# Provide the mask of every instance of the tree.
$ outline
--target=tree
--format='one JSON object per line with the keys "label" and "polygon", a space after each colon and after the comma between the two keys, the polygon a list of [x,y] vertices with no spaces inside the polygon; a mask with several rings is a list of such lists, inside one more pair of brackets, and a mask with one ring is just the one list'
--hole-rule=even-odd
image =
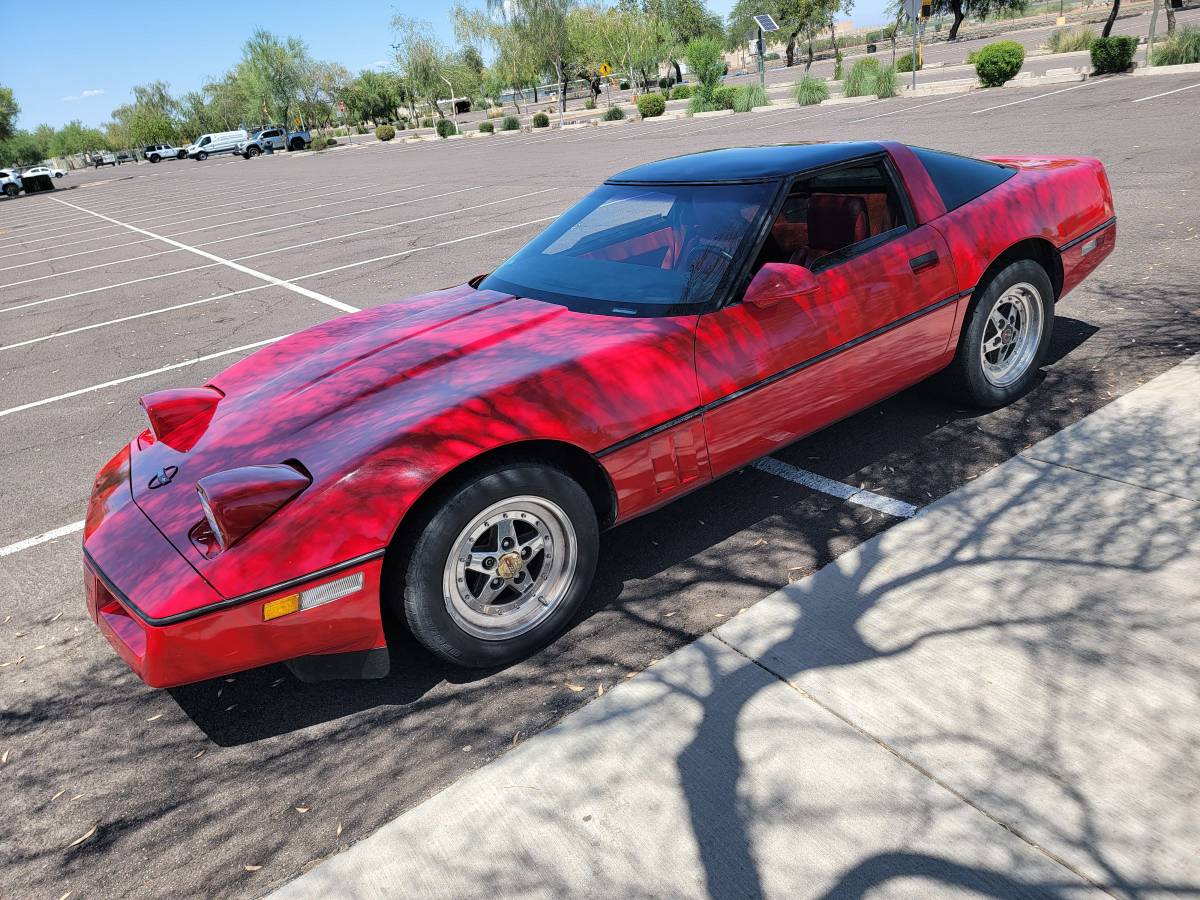
{"label": "tree", "polygon": [[417,102],[424,103],[441,118],[445,116],[438,101],[448,88],[453,92],[452,85],[448,85],[447,55],[426,21],[409,18],[398,14],[392,18],[392,27],[397,37],[392,46],[397,66],[407,87],[410,106],[415,118]]}
{"label": "tree", "polygon": [[662,55],[674,67],[676,81],[682,81],[680,62],[684,56],[686,48],[691,41],[702,38],[720,39],[725,34],[720,18],[709,11],[703,0],[644,0],[644,10],[647,15],[662,23],[665,42]]}
{"label": "tree", "polygon": [[721,45],[713,38],[701,38],[690,41],[685,50],[685,57],[691,71],[698,81],[697,100],[697,107],[710,107],[714,102],[714,95],[724,73],[724,62],[721,51]]}
{"label": "tree", "polygon": [[9,166],[24,166],[31,165],[41,162],[49,157],[49,146],[47,141],[40,139],[38,133],[19,130],[14,132],[7,138],[0,142],[0,165]]}
{"label": "tree", "polygon": [[15,129],[15,123],[20,111],[19,105],[15,99],[13,91],[9,88],[0,85],[0,140],[6,140],[12,135]]}
{"label": "tree", "polygon": [[[1113,0],[1113,4],[1102,32],[1102,37],[1109,37],[1118,15],[1121,0]],[[1165,5],[1170,8],[1170,0],[1164,0]]]}
{"label": "tree", "polygon": [[[955,40],[963,21],[970,15],[982,21],[989,16],[1003,10],[1023,11],[1028,5],[1028,0],[934,0],[933,11],[937,14],[951,13],[953,21],[947,40]],[[1115,0],[1114,6],[1119,5],[1120,0]]]}
{"label": "tree", "polygon": [[480,90],[488,97],[500,101],[506,89],[511,90],[514,104],[520,113],[519,95],[525,90],[536,86],[539,74],[539,65],[535,58],[534,49],[524,41],[522,36],[512,24],[501,17],[456,2],[451,10],[456,37],[460,42],[480,41],[496,50],[493,62],[481,80]]}
{"label": "tree", "polygon": [[85,127],[79,120],[73,120],[57,131],[49,143],[48,156],[63,157],[77,154],[110,149],[104,134],[97,129]]}
{"label": "tree", "polygon": [[292,109],[296,105],[303,77],[302,70],[308,59],[307,49],[300,39],[293,37],[282,40],[260,27],[243,45],[243,58],[238,67],[238,76],[247,94],[259,103],[262,110],[286,127],[290,126]]}
{"label": "tree", "polygon": [[568,14],[577,5],[575,0],[486,0],[489,11],[511,27],[520,42],[525,45],[532,63],[539,70],[553,70],[559,89],[558,107],[561,115],[566,106],[567,74],[577,48],[571,45],[571,30],[568,23]]}

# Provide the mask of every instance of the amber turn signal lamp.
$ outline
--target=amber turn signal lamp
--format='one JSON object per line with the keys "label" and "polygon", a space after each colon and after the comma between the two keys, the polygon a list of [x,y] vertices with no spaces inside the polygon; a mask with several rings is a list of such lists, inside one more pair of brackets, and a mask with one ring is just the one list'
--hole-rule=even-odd
{"label": "amber turn signal lamp", "polygon": [[212,474],[199,479],[196,488],[209,525],[221,550],[227,549],[302,492],[311,482],[308,475],[289,465],[280,464],[241,467]]}

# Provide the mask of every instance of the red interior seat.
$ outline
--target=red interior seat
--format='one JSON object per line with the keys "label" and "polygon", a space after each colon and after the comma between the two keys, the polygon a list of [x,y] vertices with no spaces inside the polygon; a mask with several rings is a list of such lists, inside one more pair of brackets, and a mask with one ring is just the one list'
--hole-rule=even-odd
{"label": "red interior seat", "polygon": [[809,200],[807,214],[808,236],[808,247],[793,253],[791,263],[810,267],[821,258],[841,248],[865,239],[869,236],[869,223],[866,202],[859,196],[832,194],[813,194]]}

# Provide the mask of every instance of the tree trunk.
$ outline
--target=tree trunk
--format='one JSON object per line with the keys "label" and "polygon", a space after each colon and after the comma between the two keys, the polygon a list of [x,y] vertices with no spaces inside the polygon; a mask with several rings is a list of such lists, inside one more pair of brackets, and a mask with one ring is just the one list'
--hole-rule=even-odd
{"label": "tree trunk", "polygon": [[[963,8],[962,0],[951,0],[951,10],[953,17],[953,23],[948,35],[948,40],[955,40],[962,23],[966,17]],[[912,25],[915,29],[916,24]]]}
{"label": "tree trunk", "polygon": [[533,103],[537,104],[538,100],[538,86],[535,84],[533,87]]}
{"label": "tree trunk", "polygon": [[1102,37],[1109,37],[1119,11],[1120,4],[1120,0],[1113,0],[1113,5],[1102,32]]}
{"label": "tree trunk", "polygon": [[674,66],[676,83],[682,83],[682,73],[680,63],[676,60],[672,60],[672,66]]}
{"label": "tree trunk", "polygon": [[798,34],[797,32],[791,35],[786,46],[786,67],[791,68],[794,64],[794,58],[795,46]]}
{"label": "tree trunk", "polygon": [[560,113],[565,112],[566,106],[566,93],[567,83],[561,60],[556,61],[556,73],[559,86],[559,95],[557,104]]}
{"label": "tree trunk", "polygon": [[836,35],[836,25],[831,17],[829,24],[831,35],[831,47],[835,60],[839,52]]}
{"label": "tree trunk", "polygon": [[808,74],[814,61],[814,49],[811,34],[807,43],[807,56],[805,64],[805,74]]}
{"label": "tree trunk", "polygon": [[1164,0],[1164,10],[1166,14],[1167,26],[1167,33],[1168,37],[1174,34],[1176,23],[1175,12],[1171,4],[1171,0]]}

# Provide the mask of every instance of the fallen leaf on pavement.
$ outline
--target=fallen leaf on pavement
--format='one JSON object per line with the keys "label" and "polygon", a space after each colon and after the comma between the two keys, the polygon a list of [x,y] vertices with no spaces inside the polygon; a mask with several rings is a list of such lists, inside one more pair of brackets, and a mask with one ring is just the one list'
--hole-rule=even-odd
{"label": "fallen leaf on pavement", "polygon": [[604,691],[604,685],[602,684],[598,686],[597,691],[597,695],[598,697],[603,695]]}
{"label": "fallen leaf on pavement", "polygon": [[66,900],[70,897],[73,892],[69,890],[60,897],[59,900]]}
{"label": "fallen leaf on pavement", "polygon": [[264,867],[260,865],[255,865],[245,864],[243,867],[245,871],[250,872],[255,872],[260,870]]}
{"label": "fallen leaf on pavement", "polygon": [[296,806],[295,809],[298,813],[303,814],[309,811],[310,807],[300,806]]}
{"label": "fallen leaf on pavement", "polygon": [[336,831],[336,836],[339,838],[343,831],[343,825],[339,821]]}
{"label": "fallen leaf on pavement", "polygon": [[150,717],[146,719],[147,722],[151,722],[155,721],[159,719],[163,716],[163,712]]}
{"label": "fallen leaf on pavement", "polygon": [[573,692],[580,692],[584,689],[582,686],[567,682],[565,686]]}
{"label": "fallen leaf on pavement", "polygon": [[195,759],[199,759],[200,758],[204,755],[206,751],[202,749],[195,754],[193,758]]}
{"label": "fallen leaf on pavement", "polygon": [[66,793],[66,789],[61,790],[57,793],[51,798],[50,802],[53,802]]}
{"label": "fallen leaf on pavement", "polygon": [[96,823],[84,834],[71,843],[68,848],[77,846],[81,844],[93,835],[96,831],[98,827],[98,823]]}
{"label": "fallen leaf on pavement", "polygon": [[6,749],[0,757],[0,764],[6,764],[9,758],[10,750]]}

